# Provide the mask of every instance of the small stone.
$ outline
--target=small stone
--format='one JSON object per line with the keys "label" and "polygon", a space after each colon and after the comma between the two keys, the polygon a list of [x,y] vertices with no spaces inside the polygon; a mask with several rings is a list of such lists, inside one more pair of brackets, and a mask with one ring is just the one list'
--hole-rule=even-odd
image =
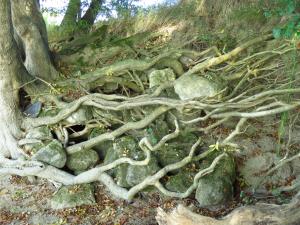
{"label": "small stone", "polygon": [[61,143],[60,142],[56,140],[53,140],[45,146],[41,148],[33,155],[32,159],[47,163],[48,164],[58,168],[63,168],[66,162],[66,153]]}
{"label": "small stone", "polygon": [[161,84],[168,82],[173,81],[177,78],[176,77],[172,69],[167,68],[167,69],[160,70],[156,70],[152,71],[149,75],[149,84],[150,88],[157,86],[163,85]]}
{"label": "small stone", "polygon": [[86,149],[88,150],[83,150],[75,153],[68,156],[67,162],[66,164],[69,169],[73,171],[84,171],[90,168],[91,168],[98,162],[99,158],[97,152],[92,149]]}
{"label": "small stone", "polygon": [[29,117],[34,118],[38,117],[39,113],[40,114],[42,107],[42,103],[38,101],[39,102],[36,102],[30,105],[25,109],[24,114]]}
{"label": "small stone", "polygon": [[64,186],[59,189],[55,194],[51,200],[51,208],[54,209],[60,209],[74,207],[84,205],[90,205],[95,203],[94,190],[93,186],[90,184],[82,184],[80,185]]}
{"label": "small stone", "polygon": [[175,91],[182,100],[205,97],[212,97],[217,95],[221,90],[216,83],[215,83],[204,77],[199,76],[194,74],[192,75],[186,76],[182,76],[175,81],[175,86],[174,84]]}

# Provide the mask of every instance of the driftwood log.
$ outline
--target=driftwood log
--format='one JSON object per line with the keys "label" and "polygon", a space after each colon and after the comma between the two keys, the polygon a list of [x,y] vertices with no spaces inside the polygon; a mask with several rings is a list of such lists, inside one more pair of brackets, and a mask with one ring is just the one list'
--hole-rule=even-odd
{"label": "driftwood log", "polygon": [[156,218],[159,224],[160,225],[300,225],[300,193],[297,194],[289,204],[280,205],[270,204],[266,204],[258,203],[252,206],[247,206],[241,207],[236,209],[228,215],[220,219],[216,219],[204,216],[194,213],[184,206],[180,205],[170,213],[165,212],[159,207]]}

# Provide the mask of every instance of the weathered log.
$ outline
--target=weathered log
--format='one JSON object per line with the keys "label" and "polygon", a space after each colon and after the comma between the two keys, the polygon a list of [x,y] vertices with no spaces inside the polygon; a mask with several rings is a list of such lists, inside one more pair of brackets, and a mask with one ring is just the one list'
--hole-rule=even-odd
{"label": "weathered log", "polygon": [[156,217],[159,225],[222,225],[300,225],[300,193],[297,194],[289,204],[280,205],[270,204],[266,204],[258,203],[252,206],[247,206],[241,207],[236,209],[228,215],[220,219],[215,219],[210,217],[202,216],[198,214],[194,213],[184,206],[180,205],[173,211],[169,213],[164,212],[161,208],[158,209],[158,213]]}

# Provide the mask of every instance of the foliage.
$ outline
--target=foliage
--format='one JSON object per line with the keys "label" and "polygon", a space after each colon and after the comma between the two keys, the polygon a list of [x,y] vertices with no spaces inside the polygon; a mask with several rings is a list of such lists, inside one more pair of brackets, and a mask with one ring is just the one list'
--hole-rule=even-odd
{"label": "foliage", "polygon": [[242,203],[246,205],[250,205],[253,204],[253,200],[254,200],[252,196],[248,193],[246,193],[243,191],[241,191],[239,196],[241,200]]}
{"label": "foliage", "polygon": [[133,3],[135,3],[139,0],[111,0],[111,12],[113,8],[115,10],[116,10],[118,17],[124,17],[132,15],[137,13],[138,9],[138,7]]}
{"label": "foliage", "polygon": [[249,5],[236,9],[233,10],[230,16],[235,22],[240,21],[251,21],[253,24],[253,21],[257,21],[262,23],[265,22],[266,18],[263,14],[263,9],[258,5]]}
{"label": "foliage", "polygon": [[300,2],[295,0],[276,0],[274,1],[275,5],[271,8],[266,8],[264,14],[267,18],[274,17],[280,17],[283,24],[280,26],[274,28],[273,30],[273,34],[275,38],[290,38],[294,37],[299,38],[300,34],[300,14],[299,10],[300,6]]}
{"label": "foliage", "polygon": [[[274,38],[285,38],[289,39],[293,38],[298,39],[300,36],[300,2],[296,0],[275,0],[273,7],[265,8],[264,16],[268,18],[275,17],[281,18],[281,26],[277,26],[273,28],[273,34]],[[278,130],[278,138],[277,155],[280,155],[281,144],[281,140],[284,136],[286,131],[285,130],[287,125],[289,121],[289,113],[287,112],[282,113]],[[297,62],[295,54],[298,53],[294,52],[292,59],[291,71],[288,73],[290,82],[294,81],[295,69]],[[290,100],[291,96],[287,95],[288,101]]]}

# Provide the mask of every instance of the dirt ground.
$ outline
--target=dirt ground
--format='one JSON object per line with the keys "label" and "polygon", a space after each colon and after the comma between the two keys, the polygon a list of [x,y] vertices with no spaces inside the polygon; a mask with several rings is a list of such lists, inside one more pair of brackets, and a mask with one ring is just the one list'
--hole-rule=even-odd
{"label": "dirt ground", "polygon": [[[146,194],[140,194],[132,203],[115,199],[104,189],[106,188],[99,184],[95,185],[96,189],[96,204],[88,206],[83,206],[60,210],[54,210],[50,209],[50,200],[56,189],[52,184],[45,180],[41,180],[36,184],[32,184],[25,178],[14,176],[8,176],[1,179],[0,188],[0,224],[6,225],[7,224],[20,225],[27,224],[42,225],[47,224],[51,225],[72,224],[82,224],[86,225],[90,224],[113,225],[153,225],[157,224],[155,220],[156,210],[159,207],[167,210],[171,210],[179,203],[196,207],[197,204],[192,195],[189,199],[181,200],[163,197],[160,193],[154,191]],[[239,204],[236,198],[228,207],[217,211],[213,211],[197,208],[197,211],[203,214],[213,216],[222,216],[229,212]]]}

